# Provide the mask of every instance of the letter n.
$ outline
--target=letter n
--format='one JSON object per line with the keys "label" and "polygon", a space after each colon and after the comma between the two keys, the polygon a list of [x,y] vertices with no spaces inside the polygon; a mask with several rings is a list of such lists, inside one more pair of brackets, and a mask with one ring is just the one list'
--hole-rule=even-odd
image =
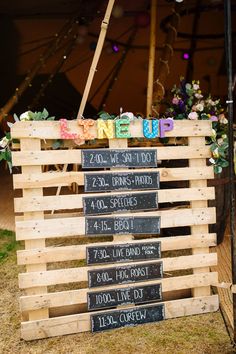
{"label": "letter n", "polygon": [[98,119],[97,122],[97,135],[98,139],[108,138],[109,139],[113,139],[114,137],[114,124],[113,120],[109,120],[105,121],[101,119]]}

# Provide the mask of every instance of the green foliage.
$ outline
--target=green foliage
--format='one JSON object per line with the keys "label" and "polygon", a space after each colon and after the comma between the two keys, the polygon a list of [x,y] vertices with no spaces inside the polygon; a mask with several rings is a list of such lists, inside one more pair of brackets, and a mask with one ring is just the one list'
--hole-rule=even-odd
{"label": "green foliage", "polygon": [[172,96],[167,103],[167,108],[164,117],[170,117],[176,120],[181,120],[185,119],[192,120],[208,120],[212,121],[212,136],[206,139],[207,142],[210,146],[212,153],[212,158],[208,161],[213,164],[215,173],[221,173],[223,168],[228,166],[227,156],[228,154],[228,140],[227,136],[228,122],[219,99],[213,100],[211,95],[204,97],[201,90],[199,81],[192,81],[191,83],[187,83],[182,76],[179,86],[174,86],[171,91]]}
{"label": "green foliage", "polygon": [[104,120],[115,119],[116,117],[116,115],[112,114],[111,115],[108,113],[104,111],[100,111],[98,114],[99,118]]}
{"label": "green foliage", "polygon": [[[0,140],[0,161],[5,160],[8,166],[10,173],[12,173],[12,163],[11,146],[13,141],[9,132],[7,132],[4,137]],[[44,120],[52,121],[56,118],[54,117],[49,115],[48,111],[44,108],[42,112],[36,112],[28,111],[20,115],[20,117],[19,117],[15,114],[13,115],[15,122],[24,121],[46,121]],[[14,123],[8,122],[7,121],[7,125],[11,128],[12,127]],[[58,142],[55,146],[59,147]]]}
{"label": "green foliage", "polygon": [[28,111],[22,114],[21,114],[19,118],[18,117],[15,113],[14,116],[15,121],[36,121],[47,120],[52,121],[56,118],[54,116],[50,117],[48,111],[44,108],[42,112],[36,112]]}

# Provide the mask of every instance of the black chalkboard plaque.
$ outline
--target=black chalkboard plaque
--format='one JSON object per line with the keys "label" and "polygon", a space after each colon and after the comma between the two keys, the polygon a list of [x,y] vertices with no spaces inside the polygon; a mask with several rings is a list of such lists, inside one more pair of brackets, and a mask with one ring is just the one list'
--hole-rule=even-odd
{"label": "black chalkboard plaque", "polygon": [[120,212],[144,210],[153,210],[158,208],[158,196],[157,192],[148,192],[144,193],[139,193],[119,194],[103,195],[87,197],[83,197],[83,210],[85,215],[94,215],[115,213]]}
{"label": "black chalkboard plaque", "polygon": [[89,150],[81,150],[82,164],[82,168],[87,169],[95,169],[115,167],[157,167],[157,153],[156,149],[96,149],[92,150],[88,149]]}
{"label": "black chalkboard plaque", "polygon": [[87,216],[89,217],[85,217],[85,234],[91,236],[106,235],[123,234],[160,234],[160,217],[156,216],[130,217],[126,216],[118,217],[91,217]]}
{"label": "black chalkboard plaque", "polygon": [[161,284],[152,285],[136,287],[122,288],[97,292],[89,292],[87,295],[88,310],[93,310],[112,307],[120,305],[131,304],[138,304],[146,302],[158,301],[162,300]]}
{"label": "black chalkboard plaque", "polygon": [[102,173],[84,173],[84,188],[85,192],[100,192],[117,190],[123,190],[121,191],[130,190],[141,190],[160,189],[160,177],[159,172],[124,172]]}
{"label": "black chalkboard plaque", "polygon": [[129,283],[148,280],[153,279],[159,279],[163,277],[163,262],[159,261],[154,263],[149,264],[145,263],[133,265],[129,265],[102,269],[90,270],[88,272],[88,284],[90,288],[95,287],[110,285]]}
{"label": "black chalkboard plaque", "polygon": [[120,244],[104,246],[91,246],[86,248],[86,257],[88,265],[94,264],[98,264],[129,261],[152,259],[157,259],[161,257],[161,242],[157,241],[158,242],[146,243],[132,243]]}
{"label": "black chalkboard plaque", "polygon": [[137,307],[129,309],[110,311],[102,313],[91,315],[91,328],[92,332],[96,332],[123,327],[129,326],[133,326],[146,323],[157,322],[165,319],[165,311],[164,304],[160,304],[156,305]]}

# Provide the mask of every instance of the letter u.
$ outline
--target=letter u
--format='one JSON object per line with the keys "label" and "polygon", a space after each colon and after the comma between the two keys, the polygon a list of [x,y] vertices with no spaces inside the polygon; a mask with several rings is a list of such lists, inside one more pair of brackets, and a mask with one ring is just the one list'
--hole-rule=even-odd
{"label": "letter u", "polygon": [[[149,138],[147,139],[152,139],[157,137],[158,135],[158,120],[143,120],[143,133],[144,137]],[[150,133],[150,123],[151,121],[152,130]]]}

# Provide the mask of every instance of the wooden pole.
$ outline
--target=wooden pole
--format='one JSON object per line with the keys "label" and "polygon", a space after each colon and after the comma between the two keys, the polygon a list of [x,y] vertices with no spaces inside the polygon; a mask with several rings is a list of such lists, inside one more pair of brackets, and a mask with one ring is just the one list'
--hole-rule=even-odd
{"label": "wooden pole", "polygon": [[81,118],[83,115],[85,107],[88,97],[92,83],[94,75],[96,71],[98,61],[100,57],[105,38],[110,17],[115,0],[109,0],[109,1],[104,18],[101,25],[101,29],[96,48],[90,70],[87,80],[83,95],[79,109],[78,116],[77,114],[77,119]]}
{"label": "wooden pole", "polygon": [[[101,25],[101,29],[96,48],[90,70],[85,88],[77,116],[77,120],[78,119],[84,116],[83,115],[84,110],[87,100],[91,86],[96,69],[97,65],[102,49],[104,42],[107,29],[112,10],[115,0],[109,0],[109,1],[104,18]],[[59,195],[62,187],[58,187],[55,195]],[[67,171],[68,164],[63,165],[63,171]],[[78,194],[78,190],[76,187],[76,191]],[[54,212],[54,210],[52,210],[52,215]]]}
{"label": "wooden pole", "polygon": [[147,97],[146,116],[148,117],[152,115],[152,110],[153,92],[154,72],[155,59],[156,39],[156,22],[157,4],[157,0],[152,0],[151,3],[151,17],[150,36],[150,40],[149,59],[148,80],[147,93]]}

